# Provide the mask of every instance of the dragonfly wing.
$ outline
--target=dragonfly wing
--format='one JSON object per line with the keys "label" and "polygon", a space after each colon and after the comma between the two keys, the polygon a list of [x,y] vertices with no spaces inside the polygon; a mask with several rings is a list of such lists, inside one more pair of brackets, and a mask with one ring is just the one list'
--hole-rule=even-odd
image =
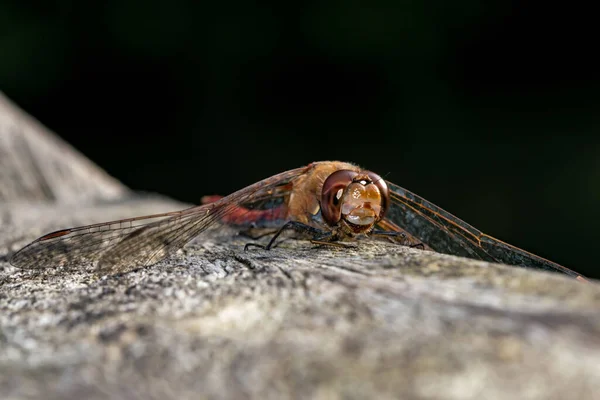
{"label": "dragonfly wing", "polygon": [[253,199],[261,199],[260,203],[266,201],[275,188],[283,187],[306,171],[307,166],[278,174],[242,189],[213,203],[190,208],[185,210],[108,222],[61,230],[42,236],[13,255],[10,263],[18,268],[41,269],[51,267],[62,266],[66,269],[78,269],[91,264],[96,266],[103,273],[111,274],[127,272],[140,267],[153,264],[163,259],[218,222],[227,220],[227,215],[244,215],[239,212],[252,212],[248,205],[253,203]]}
{"label": "dragonfly wing", "polygon": [[[281,185],[273,187],[269,190],[262,191],[246,201],[241,203],[221,218],[221,222],[234,226],[245,227],[255,227],[259,228],[270,227],[279,227],[283,223],[287,221],[288,214],[287,199],[293,185],[289,183],[282,183]],[[224,197],[216,195],[202,197],[202,204],[209,204],[218,201]]]}
{"label": "dragonfly wing", "polygon": [[113,273],[124,272],[126,264],[134,268],[148,264],[166,254],[175,242],[173,236],[179,235],[180,240],[188,238],[183,228],[195,221],[203,221],[198,216],[205,215],[208,210],[196,207],[187,210],[108,222],[61,230],[44,235],[14,254],[10,263],[18,268],[37,269],[60,266],[68,270],[80,268],[84,266],[95,265],[102,271]]}
{"label": "dragonfly wing", "polygon": [[506,243],[488,235],[483,234],[480,239],[481,246],[485,249],[488,254],[495,258],[496,261],[512,265],[521,266],[529,268],[544,270],[563,273],[574,277],[583,281],[588,281],[585,277],[577,272],[563,266]]}
{"label": "dragonfly wing", "polygon": [[133,231],[117,242],[110,250],[103,253],[98,262],[97,269],[107,274],[123,273],[144,266],[151,265],[165,258],[182,247],[213,224],[217,218],[216,215],[222,210],[205,207],[199,207],[193,213],[176,216],[149,224]]}
{"label": "dragonfly wing", "polygon": [[401,228],[433,250],[439,252],[490,261],[494,261],[493,257],[489,256],[479,245],[478,238],[481,232],[417,195],[390,182],[387,182],[390,194],[390,204],[383,222],[391,225],[395,225]]}
{"label": "dragonfly wing", "polygon": [[390,194],[390,204],[384,220],[380,224],[381,228],[394,230],[398,227],[424,243],[428,247],[437,252],[487,261],[504,263],[517,266],[560,272],[583,279],[581,275],[576,272],[501,241],[485,234],[434,204],[407,190],[390,182],[387,182]]}

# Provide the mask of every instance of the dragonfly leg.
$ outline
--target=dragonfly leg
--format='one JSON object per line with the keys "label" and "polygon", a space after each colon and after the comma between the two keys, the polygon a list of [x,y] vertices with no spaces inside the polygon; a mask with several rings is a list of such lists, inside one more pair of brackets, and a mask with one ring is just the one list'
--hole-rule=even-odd
{"label": "dragonfly leg", "polygon": [[334,233],[334,231],[324,231],[321,235],[315,236],[309,241],[314,244],[319,245],[334,246],[352,249],[356,249],[357,246],[349,244],[338,242],[339,238],[340,239],[338,234]]}
{"label": "dragonfly leg", "polygon": [[294,230],[301,233],[307,233],[312,235],[317,240],[322,238],[325,239],[332,235],[332,234],[302,223],[295,221],[289,221],[281,227],[274,235],[266,246],[260,244],[254,243],[247,243],[244,248],[245,252],[249,247],[258,247],[266,250],[270,250],[278,237],[286,230]]}
{"label": "dragonfly leg", "polygon": [[404,232],[392,231],[385,231],[377,229],[374,229],[371,233],[371,235],[376,236],[391,237],[395,238],[398,237],[404,239],[406,239],[406,235]]}
{"label": "dragonfly leg", "polygon": [[[407,236],[404,232],[394,231],[387,231],[376,229],[374,229],[371,233],[372,236],[379,236],[389,238],[393,243],[398,241],[402,244],[412,248],[418,248],[424,251],[425,247],[424,244],[420,242],[412,242]],[[392,240],[394,239],[401,239],[399,240]]]}

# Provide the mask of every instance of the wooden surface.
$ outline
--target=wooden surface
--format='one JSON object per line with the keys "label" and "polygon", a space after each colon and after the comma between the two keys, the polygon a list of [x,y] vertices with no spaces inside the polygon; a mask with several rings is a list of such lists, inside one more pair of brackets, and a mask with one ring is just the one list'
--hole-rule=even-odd
{"label": "wooden surface", "polygon": [[[127,194],[127,190],[0,98],[0,155],[11,153],[11,162],[2,161],[1,187],[9,186],[0,199],[0,398],[77,399],[81,398],[174,399],[222,398],[393,399],[600,399],[600,285],[582,284],[570,278],[437,254],[377,241],[359,241],[356,249],[316,248],[306,241],[289,240],[273,251],[243,251],[244,238],[231,229],[201,237],[165,262],[120,276],[99,277],[90,272],[64,274],[59,270],[17,270],[7,263],[10,253],[43,233],[59,228],[182,208],[182,204],[163,198]],[[55,161],[44,168],[44,178],[34,172],[42,155]],[[69,174],[45,171],[68,158]],[[90,189],[77,203],[71,199],[79,184]],[[22,140],[27,140],[25,155],[13,154]],[[30,184],[42,180],[47,188]],[[27,132],[27,139],[19,138],[19,132]]]}

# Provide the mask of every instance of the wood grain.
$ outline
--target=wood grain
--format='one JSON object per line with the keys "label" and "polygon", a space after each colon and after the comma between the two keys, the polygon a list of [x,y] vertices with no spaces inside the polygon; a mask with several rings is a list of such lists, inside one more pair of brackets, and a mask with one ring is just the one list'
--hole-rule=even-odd
{"label": "wood grain", "polygon": [[[464,259],[377,241],[359,241],[356,250],[314,246],[305,241],[288,240],[272,251],[242,251],[247,240],[231,228],[207,235],[157,265],[110,278],[97,277],[93,271],[17,270],[7,263],[10,253],[43,233],[70,226],[179,209],[184,205],[161,197],[133,195],[17,109],[0,98],[0,155],[10,154],[20,139],[6,139],[7,125],[15,132],[27,132],[28,159],[2,161],[1,187],[0,208],[0,398],[91,399],[109,398],[136,399],[242,399],[249,398],[272,399],[366,399],[597,399],[600,392],[600,288],[596,283],[582,284],[568,277]],[[75,207],[61,199],[71,199],[76,187],[87,193]],[[57,173],[48,170],[68,159],[69,171]],[[88,201],[96,197],[112,196],[113,201]]]}

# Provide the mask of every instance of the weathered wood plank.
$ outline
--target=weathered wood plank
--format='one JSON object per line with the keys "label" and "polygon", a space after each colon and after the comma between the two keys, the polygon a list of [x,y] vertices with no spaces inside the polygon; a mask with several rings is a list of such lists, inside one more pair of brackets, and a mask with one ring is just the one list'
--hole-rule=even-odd
{"label": "weathered wood plank", "polygon": [[[583,284],[567,277],[447,256],[376,241],[360,241],[356,249],[315,248],[306,241],[288,241],[271,251],[242,251],[246,240],[231,229],[205,235],[162,263],[120,276],[96,277],[93,272],[63,273],[59,270],[17,270],[7,263],[9,253],[42,233],[59,228],[181,208],[181,204],[166,199],[135,196],[116,197],[112,202],[82,203],[77,207],[59,202],[0,202],[0,398],[78,399],[83,398],[259,398],[274,399],[297,398],[326,399],[346,398],[501,399],[597,399],[600,392],[600,287],[595,283]],[[62,199],[63,195],[44,196],[37,188],[32,196],[22,189],[11,192],[10,200],[25,192],[27,200]],[[92,173],[88,179],[105,182],[105,175]],[[56,184],[51,191],[69,190],[73,186]],[[19,171],[1,175],[11,180]],[[79,168],[76,156],[70,164],[73,169]],[[61,146],[44,149],[46,156]],[[33,147],[45,141],[30,140]],[[86,160],[82,168],[91,168]]]}

